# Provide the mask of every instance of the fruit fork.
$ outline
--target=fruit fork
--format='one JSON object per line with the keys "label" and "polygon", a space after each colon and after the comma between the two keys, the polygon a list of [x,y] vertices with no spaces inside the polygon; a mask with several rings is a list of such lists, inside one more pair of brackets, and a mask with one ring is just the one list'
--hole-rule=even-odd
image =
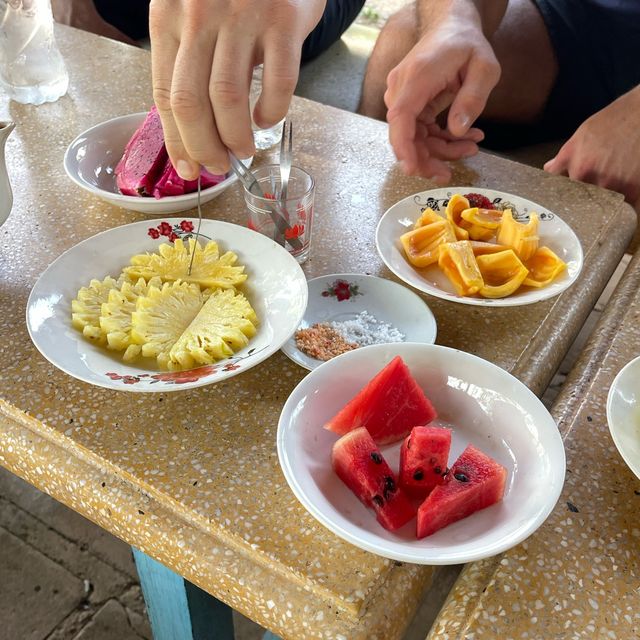
{"label": "fruit fork", "polygon": [[281,139],[280,154],[280,168],[281,184],[280,193],[278,197],[279,200],[286,201],[288,185],[292,163],[292,140],[293,130],[292,123],[285,120]]}

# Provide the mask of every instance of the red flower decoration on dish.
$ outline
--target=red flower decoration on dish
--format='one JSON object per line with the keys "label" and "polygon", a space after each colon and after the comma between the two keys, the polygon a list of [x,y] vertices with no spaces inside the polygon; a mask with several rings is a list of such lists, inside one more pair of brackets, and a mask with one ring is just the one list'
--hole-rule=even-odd
{"label": "red flower decoration on dish", "polygon": [[347,300],[356,295],[361,295],[358,285],[355,285],[343,279],[337,279],[323,291],[321,295],[324,297],[334,296],[339,301]]}
{"label": "red flower decoration on dish", "polygon": [[231,363],[226,365],[225,365],[222,370],[226,372],[236,370],[240,368],[240,366],[239,364]]}
{"label": "red flower decoration on dish", "polygon": [[148,234],[151,238],[156,239],[158,239],[160,236],[160,232],[155,228],[149,228],[148,230]]}
{"label": "red flower decoration on dish", "polygon": [[192,222],[187,220],[182,220],[179,226],[181,230],[185,232],[191,232],[194,230],[194,226]]}
{"label": "red flower decoration on dish", "polygon": [[173,243],[174,242],[180,237],[175,233],[173,232],[172,231],[168,238],[169,241]]}
{"label": "red flower decoration on dish", "polygon": [[216,371],[218,365],[207,365],[198,368],[184,371],[179,371],[162,373],[151,375],[150,377],[155,380],[177,384],[181,384],[198,381],[199,379]]}
{"label": "red flower decoration on dish", "polygon": [[162,221],[158,226],[158,228],[160,235],[169,237],[173,232],[172,226],[168,222]]}

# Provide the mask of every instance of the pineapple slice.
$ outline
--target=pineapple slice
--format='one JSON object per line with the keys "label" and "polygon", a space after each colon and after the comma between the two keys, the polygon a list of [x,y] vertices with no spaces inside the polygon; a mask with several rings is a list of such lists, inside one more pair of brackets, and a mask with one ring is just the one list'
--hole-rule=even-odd
{"label": "pineapple slice", "polygon": [[[188,248],[181,239],[175,240],[174,245],[168,244],[160,245],[157,253],[135,255],[131,259],[131,266],[124,268],[124,274],[137,280],[141,277],[147,280],[158,275],[165,282],[181,281],[197,284],[204,288],[231,288],[247,279],[243,266],[233,266],[237,260],[237,255],[230,251],[220,256],[218,245],[215,241],[209,241],[204,248],[191,237]],[[195,246],[195,253],[191,275],[187,275],[191,259],[191,254]]]}
{"label": "pineapple slice", "polygon": [[101,315],[99,319],[100,327],[106,338],[107,348],[115,350],[124,351],[123,359],[128,362],[133,360],[141,353],[141,346],[137,344],[132,344],[131,335],[131,317],[136,308],[136,302],[139,296],[145,296],[151,286],[158,288],[162,287],[162,280],[158,277],[154,277],[147,283],[142,277],[134,283],[124,280],[119,289],[113,289],[109,291],[107,302],[103,303],[101,307]]}
{"label": "pineapple slice", "polygon": [[257,316],[245,296],[230,289],[226,290],[215,290],[190,325],[171,349],[167,365],[169,369],[182,369],[208,364],[230,356],[248,343],[248,339],[256,333]]}
{"label": "pineapple slice", "polygon": [[146,295],[137,297],[136,309],[131,315],[131,342],[140,346],[143,357],[156,357],[161,368],[167,368],[171,349],[194,319],[205,303],[206,296],[197,285],[178,281],[171,283],[165,283],[161,288],[150,286]]}
{"label": "pineapple slice", "polygon": [[85,337],[102,346],[106,345],[107,339],[105,334],[100,327],[100,317],[102,304],[107,301],[110,291],[118,288],[118,282],[110,276],[106,276],[102,281],[93,278],[88,287],[83,287],[79,290],[76,298],[72,302],[72,325],[77,329],[82,332]]}

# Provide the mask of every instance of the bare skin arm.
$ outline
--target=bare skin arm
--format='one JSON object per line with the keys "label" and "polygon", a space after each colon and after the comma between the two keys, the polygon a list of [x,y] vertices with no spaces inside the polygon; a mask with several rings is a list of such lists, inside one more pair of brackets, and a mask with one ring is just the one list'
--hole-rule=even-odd
{"label": "bare skin arm", "polygon": [[633,205],[640,207],[640,157],[637,152],[640,147],[640,85],[622,96],[586,120],[563,146],[555,157],[545,164],[544,169],[550,173],[567,176],[573,179],[591,183],[620,192]]}
{"label": "bare skin arm", "polygon": [[[459,159],[476,152],[475,144],[483,135],[470,127],[484,109],[489,95],[499,80],[501,70],[488,39],[497,28],[506,10],[508,0],[419,0],[417,4],[418,20],[421,29],[418,42],[404,59],[389,73],[385,98],[390,141],[398,159],[407,173],[448,180],[452,172],[443,160]],[[436,117],[448,107],[447,132],[437,126]]]}

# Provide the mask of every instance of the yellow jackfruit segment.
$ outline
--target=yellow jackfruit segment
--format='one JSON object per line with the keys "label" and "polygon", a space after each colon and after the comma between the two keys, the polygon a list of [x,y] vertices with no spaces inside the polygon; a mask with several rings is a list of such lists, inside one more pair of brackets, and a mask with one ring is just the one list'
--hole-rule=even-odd
{"label": "yellow jackfruit segment", "polygon": [[440,245],[439,250],[439,258],[438,263],[440,267],[452,283],[459,296],[468,296],[477,293],[484,285],[483,279],[474,255],[469,241],[459,241]]}
{"label": "yellow jackfruit segment", "polygon": [[528,223],[524,224],[514,220],[511,209],[506,209],[503,213],[502,220],[497,237],[497,242],[513,249],[521,261],[525,262],[531,258],[538,248],[539,244],[538,229],[539,219],[536,213],[532,213]]}
{"label": "yellow jackfruit segment", "polygon": [[477,257],[477,264],[485,284],[479,290],[480,295],[487,298],[503,298],[513,293],[521,286],[528,274],[528,270],[520,260],[511,248],[501,252],[482,255]]}
{"label": "yellow jackfruit segment", "polygon": [[546,247],[540,247],[530,259],[524,264],[529,272],[527,277],[523,283],[525,285],[540,288],[548,285],[567,267],[566,263],[559,258],[552,250]]}
{"label": "yellow jackfruit segment", "polygon": [[470,241],[471,246],[474,254],[476,256],[500,252],[505,250],[504,246],[498,244],[480,241]]}
{"label": "yellow jackfruit segment", "polygon": [[430,208],[426,208],[421,214],[414,224],[414,229],[427,225],[431,223],[436,222],[443,220],[443,217]]}
{"label": "yellow jackfruit segment", "polygon": [[461,223],[467,231],[471,240],[482,241],[488,241],[494,236],[502,218],[502,211],[475,208],[465,209],[461,214]]}
{"label": "yellow jackfruit segment", "polygon": [[[158,247],[158,253],[149,253],[136,255],[131,258],[131,266],[125,268],[124,273],[136,279],[141,277],[147,279],[158,276],[165,282],[181,281],[197,284],[204,288],[230,288],[240,284],[247,279],[243,266],[234,266],[237,260],[237,255],[229,250],[220,257],[218,245],[214,240],[210,241],[203,247],[191,237],[187,247],[181,239],[176,239],[173,245],[169,244],[163,244]],[[191,254],[195,250],[191,274],[188,273]]]}
{"label": "yellow jackfruit segment", "polygon": [[452,224],[447,220],[440,218],[439,221],[434,222],[405,233],[399,238],[408,260],[416,267],[421,268],[428,266],[438,261],[438,247],[444,243],[452,242],[456,239]]}
{"label": "yellow jackfruit segment", "polygon": [[446,208],[446,218],[452,223],[457,240],[466,240],[470,237],[467,229],[463,228],[462,212],[465,210],[470,208],[470,204],[467,198],[458,194],[454,194],[449,201]]}

